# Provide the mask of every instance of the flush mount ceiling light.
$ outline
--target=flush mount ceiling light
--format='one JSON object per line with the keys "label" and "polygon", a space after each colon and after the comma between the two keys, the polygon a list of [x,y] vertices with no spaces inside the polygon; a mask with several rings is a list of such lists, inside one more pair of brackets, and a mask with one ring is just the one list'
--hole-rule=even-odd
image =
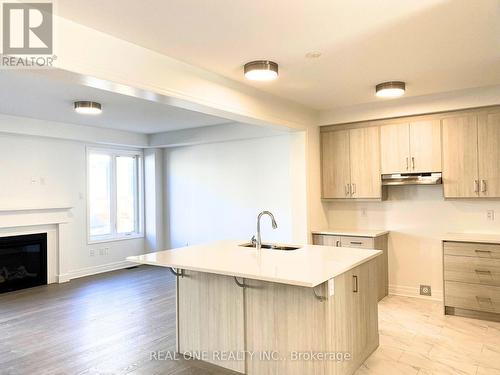
{"label": "flush mount ceiling light", "polygon": [[75,102],[74,103],[74,109],[77,113],[81,114],[92,115],[96,115],[101,113],[102,112],[102,108],[101,104],[96,102],[90,101],[77,101]]}
{"label": "flush mount ceiling light", "polygon": [[264,81],[275,80],[278,76],[278,64],[272,61],[266,60],[259,60],[246,63],[244,66],[244,74],[246,78],[250,80]]}
{"label": "flush mount ceiling light", "polygon": [[384,82],[376,85],[376,96],[383,98],[392,98],[401,96],[405,94],[406,87],[405,82],[399,81],[390,81],[388,82]]}

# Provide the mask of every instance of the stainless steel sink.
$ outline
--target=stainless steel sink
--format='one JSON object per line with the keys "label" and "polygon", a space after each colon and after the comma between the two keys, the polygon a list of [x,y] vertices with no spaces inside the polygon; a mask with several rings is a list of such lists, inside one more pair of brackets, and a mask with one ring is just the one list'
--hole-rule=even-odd
{"label": "stainless steel sink", "polygon": [[[300,249],[300,247],[296,247],[283,245],[265,244],[263,244],[260,246],[264,249],[278,250],[285,251],[291,251],[295,250]],[[251,247],[255,248],[257,246],[253,243],[245,243],[238,246],[247,247]]]}

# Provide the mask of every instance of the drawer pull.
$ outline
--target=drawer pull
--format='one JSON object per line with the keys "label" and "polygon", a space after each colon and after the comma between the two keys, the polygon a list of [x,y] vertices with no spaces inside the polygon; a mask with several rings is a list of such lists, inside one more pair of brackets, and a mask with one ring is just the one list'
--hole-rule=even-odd
{"label": "drawer pull", "polygon": [[491,304],[492,302],[491,298],[482,297],[478,296],[476,296],[476,298],[479,304],[480,303],[486,303]]}
{"label": "drawer pull", "polygon": [[340,240],[337,240],[335,245],[336,247],[340,247]]}
{"label": "drawer pull", "polygon": [[476,248],[475,252],[478,253],[485,253],[489,254],[492,252],[489,250],[477,250]]}
{"label": "drawer pull", "polygon": [[353,291],[354,293],[358,293],[358,277],[357,275],[353,275]]}
{"label": "drawer pull", "polygon": [[475,273],[485,275],[491,275],[491,271],[487,270],[477,270],[476,268]]}
{"label": "drawer pull", "polygon": [[350,241],[350,244],[357,245],[362,245],[363,243],[362,242]]}

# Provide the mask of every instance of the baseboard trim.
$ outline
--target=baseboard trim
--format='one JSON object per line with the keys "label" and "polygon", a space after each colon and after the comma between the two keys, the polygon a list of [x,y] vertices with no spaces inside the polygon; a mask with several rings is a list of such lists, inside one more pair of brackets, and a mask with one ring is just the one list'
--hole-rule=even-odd
{"label": "baseboard trim", "polygon": [[98,274],[117,270],[126,268],[135,265],[134,263],[127,261],[121,261],[112,263],[90,267],[84,268],[68,272],[69,273],[58,275],[58,282],[61,283],[67,282],[73,279],[94,275]]}
{"label": "baseboard trim", "polygon": [[409,297],[431,300],[439,301],[443,301],[443,290],[432,290],[432,296],[424,296],[420,295],[419,286],[411,287],[412,286],[389,285],[389,294],[392,295],[402,296]]}

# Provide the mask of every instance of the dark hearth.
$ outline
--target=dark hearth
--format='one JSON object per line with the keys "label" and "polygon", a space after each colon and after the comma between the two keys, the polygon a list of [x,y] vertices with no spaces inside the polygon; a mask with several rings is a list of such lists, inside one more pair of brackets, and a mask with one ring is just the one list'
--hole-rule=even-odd
{"label": "dark hearth", "polygon": [[47,233],[34,234],[5,237],[0,237],[0,293],[47,284]]}

